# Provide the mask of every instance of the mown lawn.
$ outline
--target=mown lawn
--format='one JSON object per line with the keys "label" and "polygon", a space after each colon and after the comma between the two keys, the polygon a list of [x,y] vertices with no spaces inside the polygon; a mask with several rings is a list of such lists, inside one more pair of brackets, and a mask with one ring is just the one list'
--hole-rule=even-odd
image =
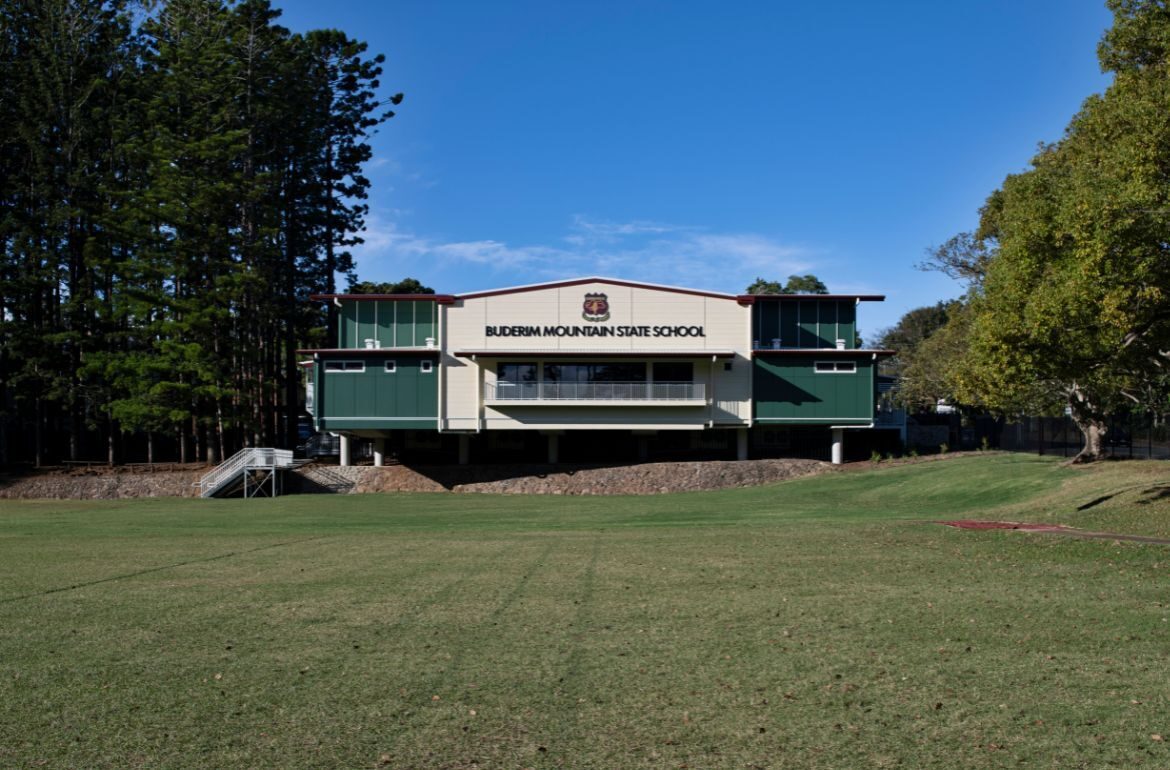
{"label": "mown lawn", "polygon": [[0,767],[687,768],[1170,767],[1170,728],[1170,547],[1003,532],[958,531],[928,523],[933,519],[970,517],[1055,522],[1093,529],[1170,537],[1169,465],[1133,462],[1076,470],[1030,456],[991,455],[827,475],[757,489],[635,498],[578,498],[450,495],[301,496],[259,501],[0,502]]}

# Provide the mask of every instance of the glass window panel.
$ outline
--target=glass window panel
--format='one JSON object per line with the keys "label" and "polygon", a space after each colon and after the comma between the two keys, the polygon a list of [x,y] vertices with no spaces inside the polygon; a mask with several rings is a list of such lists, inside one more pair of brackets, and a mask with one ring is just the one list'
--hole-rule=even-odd
{"label": "glass window panel", "polygon": [[655,382],[693,382],[693,362],[654,362],[653,367],[653,378]]}
{"label": "glass window panel", "polygon": [[537,382],[537,368],[535,363],[501,363],[497,365],[497,379],[502,382],[516,383],[525,382]]}

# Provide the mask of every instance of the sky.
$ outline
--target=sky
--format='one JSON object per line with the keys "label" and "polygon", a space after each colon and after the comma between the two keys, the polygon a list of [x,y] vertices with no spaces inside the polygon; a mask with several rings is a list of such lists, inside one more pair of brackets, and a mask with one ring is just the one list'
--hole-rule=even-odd
{"label": "sky", "polygon": [[979,207],[1008,174],[1025,170],[1039,143],[1057,140],[1085,98],[1109,85],[1096,60],[1096,45],[1111,20],[1102,0],[693,1],[611,0],[272,0],[294,31],[339,28],[387,57],[381,86],[386,95],[404,91],[406,99],[373,138],[366,242],[355,249],[359,279],[381,281],[413,277],[446,294],[593,275],[740,293],[757,277],[783,281],[791,274],[816,274],[833,292],[887,295],[861,308],[862,335],[892,326],[905,311],[960,295],[963,287],[942,275],[916,269],[927,249],[977,225]]}

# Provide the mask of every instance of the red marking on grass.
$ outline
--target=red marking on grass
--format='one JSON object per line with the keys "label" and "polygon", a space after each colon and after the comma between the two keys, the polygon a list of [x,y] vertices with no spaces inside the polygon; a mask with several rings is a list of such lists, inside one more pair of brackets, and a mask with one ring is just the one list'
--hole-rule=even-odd
{"label": "red marking on grass", "polygon": [[965,519],[967,520],[959,520],[943,521],[937,522],[943,525],[961,529],[984,530],[1016,530],[1046,532],[1062,532],[1070,529],[1062,525],[1040,524],[995,521],[988,521]]}

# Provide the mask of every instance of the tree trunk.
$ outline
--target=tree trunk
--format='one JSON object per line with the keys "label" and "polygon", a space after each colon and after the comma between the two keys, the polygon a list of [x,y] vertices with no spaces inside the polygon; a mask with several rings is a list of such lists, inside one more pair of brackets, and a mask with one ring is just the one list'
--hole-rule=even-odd
{"label": "tree trunk", "polygon": [[1104,414],[1093,399],[1075,383],[1070,390],[1068,398],[1071,416],[1083,436],[1084,444],[1082,450],[1068,462],[1072,464],[1088,463],[1105,459],[1104,442],[1108,428]]}
{"label": "tree trunk", "polygon": [[35,401],[34,446],[34,467],[39,468],[43,466],[44,460],[43,412],[44,412],[42,400],[38,397]]}
{"label": "tree trunk", "polygon": [[116,459],[116,443],[115,424],[112,416],[108,416],[107,423],[107,462],[110,467],[114,466]]}

